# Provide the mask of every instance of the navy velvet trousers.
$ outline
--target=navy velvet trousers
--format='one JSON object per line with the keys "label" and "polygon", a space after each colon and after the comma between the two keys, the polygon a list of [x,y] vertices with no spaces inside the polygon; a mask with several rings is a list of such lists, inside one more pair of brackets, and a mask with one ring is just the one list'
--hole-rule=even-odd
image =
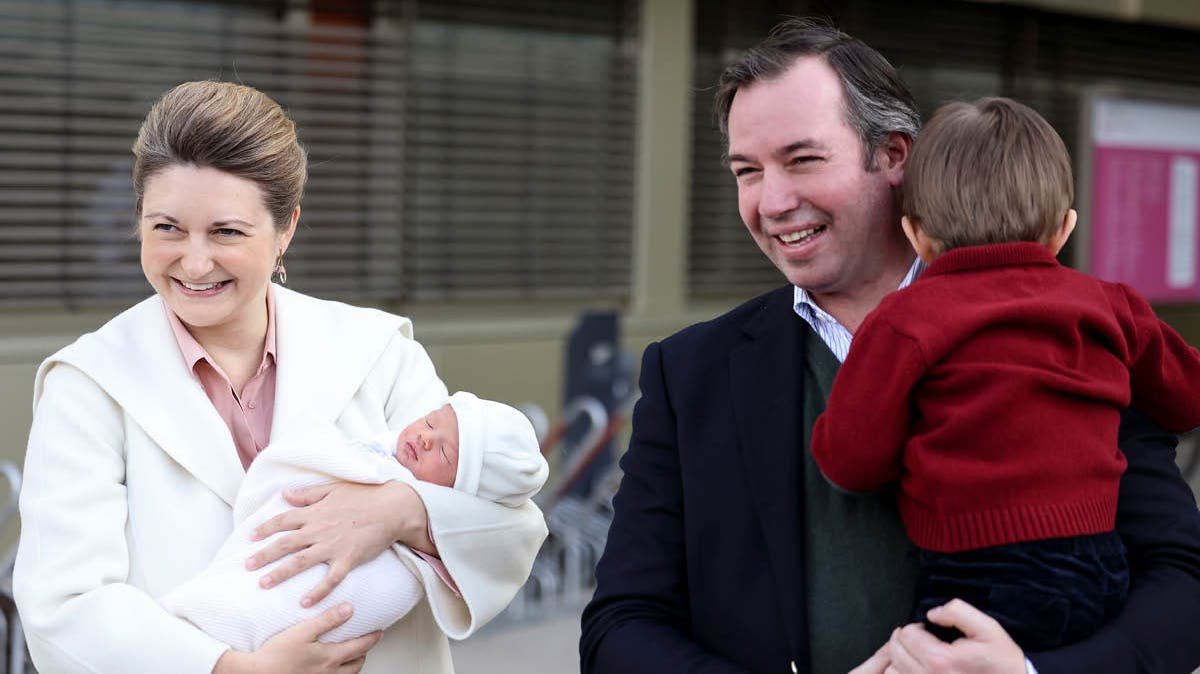
{"label": "navy velvet trousers", "polygon": [[930,624],[925,617],[927,611],[956,597],[964,600],[995,618],[1026,652],[1044,650],[1078,641],[1090,635],[1118,612],[1125,600],[1129,585],[1129,572],[1124,547],[1116,531],[1103,534],[1026,542],[953,553],[919,551],[918,577],[913,620],[925,622],[926,628],[948,642],[962,635],[959,631]]}

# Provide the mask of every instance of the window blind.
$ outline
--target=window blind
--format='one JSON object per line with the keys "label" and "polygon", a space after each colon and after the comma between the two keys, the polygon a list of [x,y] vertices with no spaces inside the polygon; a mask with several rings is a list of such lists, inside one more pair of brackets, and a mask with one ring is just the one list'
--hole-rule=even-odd
{"label": "window blind", "polygon": [[629,294],[631,253],[635,74],[634,10],[619,3],[562,3],[551,0],[456,0],[419,5],[412,35],[409,97],[406,101],[404,239],[407,267],[403,284],[415,299],[474,296],[568,297],[586,295],[621,299]]}
{"label": "window blind", "polygon": [[904,4],[880,0],[849,0],[840,3],[800,2],[697,0],[697,50],[695,66],[695,108],[689,268],[689,288],[694,295],[748,295],[784,281],[753,243],[737,213],[735,184],[720,159],[725,148],[714,123],[712,95],[723,64],[761,39],[782,14],[831,16],[838,26],[876,48],[897,67],[909,85],[924,117],[949,100],[969,100],[988,95],[1017,96],[1051,121],[1072,152],[1076,142],[1080,100],[1087,86],[1100,83],[1159,84],[1200,93],[1200,42],[1195,31],[1145,24],[1117,22],[1006,5],[942,0],[913,0]]}
{"label": "window blind", "polygon": [[140,271],[133,227],[129,148],[143,116],[157,96],[181,80],[221,78],[253,85],[282,103],[296,121],[310,156],[310,179],[303,204],[301,226],[287,259],[290,285],[321,296],[389,300],[441,300],[469,295],[513,299],[548,296],[622,298],[628,293],[636,27],[624,2],[376,2],[338,18],[300,3],[0,1],[0,279],[0,304],[58,307],[124,302],[151,292]]}

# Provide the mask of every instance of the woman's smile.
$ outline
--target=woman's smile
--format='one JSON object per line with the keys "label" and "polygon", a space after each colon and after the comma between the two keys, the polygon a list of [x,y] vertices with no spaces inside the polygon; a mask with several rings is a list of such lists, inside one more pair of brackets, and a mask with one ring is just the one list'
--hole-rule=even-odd
{"label": "woman's smile", "polygon": [[175,165],[155,173],[145,182],[144,213],[139,224],[142,266],[145,276],[170,308],[202,345],[210,339],[226,342],[235,335],[259,341],[266,330],[266,293],[277,258],[288,244],[293,228],[279,233],[263,200],[261,188],[251,180],[209,167]]}

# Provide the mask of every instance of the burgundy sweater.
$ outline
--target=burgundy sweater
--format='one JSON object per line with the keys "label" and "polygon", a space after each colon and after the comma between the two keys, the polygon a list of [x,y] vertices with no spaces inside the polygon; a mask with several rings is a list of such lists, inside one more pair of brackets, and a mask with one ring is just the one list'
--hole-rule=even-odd
{"label": "burgundy sweater", "polygon": [[1112,531],[1125,459],[1116,446],[1120,410],[1130,404],[1174,433],[1200,426],[1200,354],[1157,318],[1146,301],[1128,286],[1103,282],[1061,266],[1045,247],[1031,242],[953,249],[937,259],[914,284],[885,298],[854,335],[851,349],[836,379],[826,409],[814,426],[811,445],[817,464],[832,483],[851,491],[875,491],[899,481],[898,510],[914,543],[928,550],[952,552],[1024,541]]}

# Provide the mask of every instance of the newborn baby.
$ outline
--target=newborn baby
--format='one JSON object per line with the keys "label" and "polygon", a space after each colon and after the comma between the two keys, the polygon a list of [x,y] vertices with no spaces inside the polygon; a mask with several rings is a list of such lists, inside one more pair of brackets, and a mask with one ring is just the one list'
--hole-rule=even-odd
{"label": "newborn baby", "polygon": [[159,602],[172,614],[188,620],[213,637],[240,651],[252,652],[277,633],[346,600],[356,609],[350,620],[319,638],[326,643],[340,642],[389,627],[409,612],[425,594],[417,563],[390,549],[351,571],[327,597],[307,609],[300,606],[301,597],[319,583],[329,567],[321,563],[267,590],[257,582],[283,560],[253,571],[245,570],[245,560],[284,531],[257,543],[250,540],[255,527],[293,507],[282,498],[282,491],[335,481],[377,484],[392,480],[432,482],[513,507],[521,505],[539,491],[549,472],[531,425],[520,411],[459,391],[448,402],[407,426],[400,434],[371,440],[347,440],[332,426],[282,438],[264,449],[249,467],[234,505],[234,530],[206,569],[162,597]]}

